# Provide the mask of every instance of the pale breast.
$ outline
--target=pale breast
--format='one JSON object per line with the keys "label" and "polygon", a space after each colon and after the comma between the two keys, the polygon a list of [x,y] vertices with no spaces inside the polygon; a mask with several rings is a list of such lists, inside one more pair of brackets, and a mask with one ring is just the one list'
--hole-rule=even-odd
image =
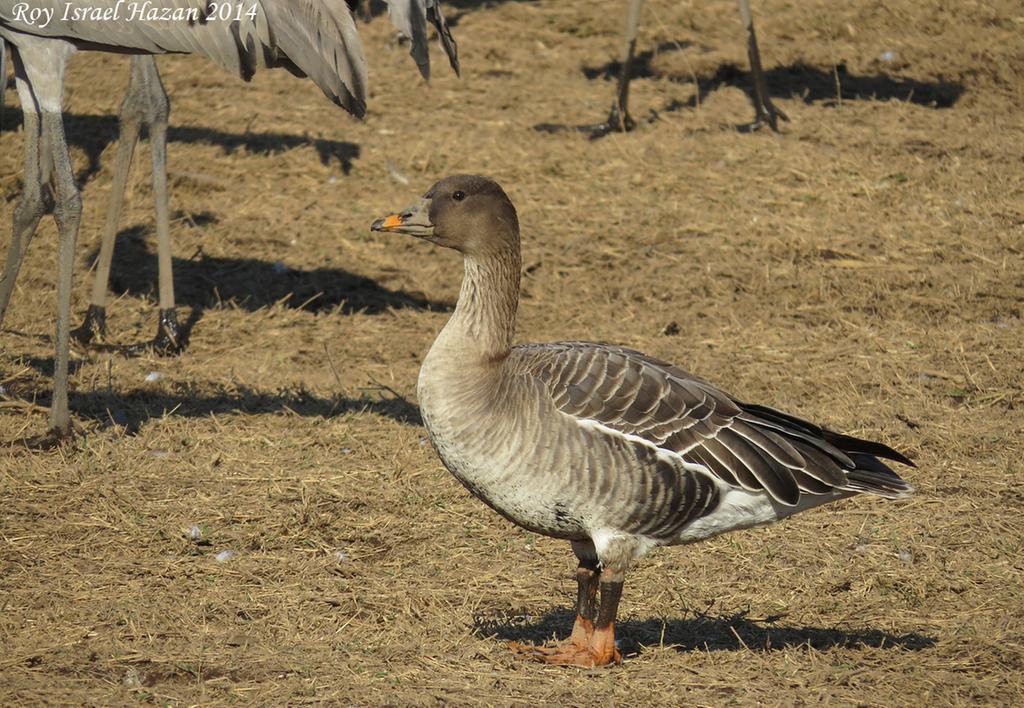
{"label": "pale breast", "polygon": [[[557,432],[546,428],[535,414],[538,406],[523,403],[523,391],[487,381],[484,376],[452,378],[426,375],[421,372],[418,390],[421,412],[431,442],[446,468],[476,496],[514,523],[533,531],[560,538],[586,538],[590,520],[574,486],[566,456],[550,454],[558,449]],[[557,465],[554,458],[562,458]]]}
{"label": "pale breast", "polygon": [[505,517],[526,528],[555,537],[586,538],[601,528],[644,537],[659,543],[674,543],[686,525],[718,507],[719,484],[706,475],[692,470],[677,456],[659,451],[649,443],[561,413],[554,406],[544,384],[528,375],[498,376],[462,374],[458,376],[421,376],[418,390],[423,417],[433,445],[447,468],[473,493]]}

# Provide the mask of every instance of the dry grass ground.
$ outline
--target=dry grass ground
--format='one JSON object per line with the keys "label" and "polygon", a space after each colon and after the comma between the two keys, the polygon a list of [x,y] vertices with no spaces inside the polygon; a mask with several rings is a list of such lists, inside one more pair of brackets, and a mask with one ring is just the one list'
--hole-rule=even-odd
{"label": "dry grass ground", "polygon": [[[749,115],[742,36],[732,0],[648,4],[640,38],[645,76],[634,84],[634,113],[662,116],[634,133],[591,143],[576,133],[538,134],[538,122],[588,122],[605,116],[612,86],[600,71],[617,54],[623,2],[544,2],[453,3],[466,75],[460,82],[439,65],[428,88],[380,19],[363,28],[373,88],[368,119],[359,124],[331,107],[311,85],[276,71],[245,85],[190,57],[159,61],[173,102],[170,159],[179,298],[194,324],[187,352],[173,360],[77,351],[70,403],[86,434],[54,454],[0,451],[0,699],[1,703],[697,704],[1021,704],[1024,700],[1024,464],[1024,326],[1024,15],[1018,2],[755,1],[772,94],[793,119],[781,135],[734,131]],[[881,439],[915,457],[917,497],[904,504],[862,498],[808,513],[776,527],[652,553],[629,577],[622,609],[626,663],[610,670],[584,671],[518,663],[501,641],[567,633],[574,587],[568,546],[515,529],[474,500],[443,470],[424,438],[414,403],[417,368],[456,294],[461,270],[454,254],[367,232],[370,220],[407,203],[438,177],[455,172],[484,172],[502,181],[521,210],[525,268],[520,339],[587,338],[625,343],[699,372],[743,398],[788,409],[838,429]],[[111,175],[117,106],[127,78],[127,59],[92,54],[76,57],[67,88],[68,126],[85,193],[75,310],[83,311]],[[7,401],[49,401],[56,231],[48,218],[37,234],[0,339],[0,370]],[[110,328],[116,342],[148,339],[155,328],[155,251],[146,157],[133,175],[114,273]],[[22,173],[20,130],[0,133],[0,229],[7,240]],[[43,430],[45,417],[7,406],[0,411],[0,439]]]}

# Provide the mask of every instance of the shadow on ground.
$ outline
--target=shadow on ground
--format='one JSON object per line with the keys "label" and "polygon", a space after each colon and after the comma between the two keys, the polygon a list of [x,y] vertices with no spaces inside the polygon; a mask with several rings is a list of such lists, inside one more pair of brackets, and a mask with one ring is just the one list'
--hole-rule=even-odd
{"label": "shadow on ground", "polygon": [[[774,618],[758,621],[747,619],[744,612],[728,616],[701,615],[683,619],[626,620],[616,623],[616,637],[621,640],[623,654],[637,653],[645,646],[668,646],[681,652],[702,651],[732,651],[749,650],[763,652],[799,647],[809,647],[820,651],[835,648],[895,648],[917,651],[933,646],[936,639],[917,633],[895,634],[873,629],[853,630],[785,625],[776,624]],[[545,643],[553,637],[568,637],[576,614],[565,610],[554,610],[541,617],[521,616],[506,616],[498,618],[478,617],[474,619],[474,633],[478,636],[525,643]]]}
{"label": "shadow on ground", "polygon": [[[186,347],[192,331],[207,309],[226,305],[252,312],[276,304],[313,313],[334,312],[343,315],[358,313],[376,315],[395,309],[411,308],[430,311],[451,312],[454,304],[448,301],[433,301],[420,294],[391,290],[366,277],[338,268],[292,269],[279,262],[272,263],[254,258],[208,257],[199,250],[191,258],[172,258],[181,341]],[[147,248],[142,236],[146,229],[135,227],[119,234],[111,271],[109,290],[115,294],[148,298],[154,302],[153,314],[154,326],[159,312],[156,306],[157,256]],[[46,377],[54,376],[53,358],[32,357],[23,362]],[[90,344],[92,350],[118,352],[131,356],[143,353],[130,344]],[[17,337],[42,339],[52,343],[50,337],[5,328],[5,334]],[[276,395],[262,394],[241,399],[241,405],[277,400]],[[206,404],[213,406],[235,405],[233,397],[219,396]],[[216,220],[211,215],[192,215],[192,220],[199,225]],[[112,342],[119,341],[116,323],[110,323],[107,330]],[[325,410],[337,408],[338,402],[332,399],[321,404],[319,415]],[[72,376],[83,363],[73,358],[68,364]],[[83,312],[72,312],[72,327],[82,322]],[[22,395],[27,402],[49,394],[36,393]],[[90,404],[83,400],[84,409],[73,402],[72,409],[86,411]],[[96,258],[98,249],[89,256],[90,262]],[[180,406],[183,401],[175,401],[171,408]],[[210,409],[207,413],[225,411]],[[110,407],[105,403],[99,410]]]}
{"label": "shadow on ground", "polygon": [[[70,406],[76,421],[95,421],[101,429],[119,426],[129,435],[135,435],[148,420],[167,416],[194,418],[217,416],[274,414],[286,413],[303,417],[329,418],[352,413],[370,413],[391,419],[402,424],[418,426],[422,424],[418,408],[406,398],[388,387],[380,386],[365,389],[359,397],[353,398],[338,394],[328,397],[318,396],[302,388],[262,391],[243,385],[235,385],[228,388],[218,384],[197,385],[191,382],[172,392],[141,388],[125,391],[111,391],[71,392]],[[46,407],[50,402],[51,390],[39,391],[12,385],[7,392],[8,399]],[[25,360],[26,365],[53,365],[47,360]]]}
{"label": "shadow on ground", "polygon": [[[187,126],[176,126],[172,124],[168,129],[168,143],[208,144],[220,147],[226,154],[241,151],[258,155],[270,155],[306,146],[314,147],[323,165],[337,164],[344,174],[348,174],[360,153],[360,147],[355,143],[276,132],[255,132],[233,133],[205,127]],[[117,115],[88,115],[64,113],[65,131],[69,145],[79,148],[86,154],[87,166],[75,177],[80,184],[85,182],[99,171],[101,155],[108,145],[117,141],[119,132]],[[3,130],[14,130],[21,126],[24,118],[20,110],[12,110],[8,106],[4,119]]]}
{"label": "shadow on ground", "polygon": [[[825,69],[802,63],[768,69],[765,74],[769,95],[774,98],[800,97],[805,104],[820,103],[827,107],[838,106],[843,100],[897,100],[938,109],[951,109],[967,89],[961,84],[938,77],[934,82],[888,76],[882,73],[859,75],[850,73],[844,63]],[[696,81],[697,89],[694,95],[684,101],[673,100],[651,115],[650,120],[656,119],[658,112],[671,112],[698,107],[703,97],[726,86],[737,87],[750,95],[750,73],[732,63],[721,64],[712,76],[664,74],[652,67],[652,60],[661,52],[681,50],[691,45],[684,41],[663,43],[653,50],[642,52],[635,58],[631,74],[632,78],[663,78],[676,83],[692,85]],[[621,71],[621,62],[613,61],[598,67],[583,67],[582,71],[589,80],[616,81]],[[593,124],[574,125],[555,123],[540,123],[534,128],[542,132],[561,132],[567,130],[592,130]],[[612,91],[609,87],[607,100],[612,104]],[[605,117],[594,115],[595,123]]]}
{"label": "shadow on ground", "polygon": [[[366,277],[338,268],[293,269],[281,261],[267,261],[256,258],[211,257],[199,250],[188,258],[172,258],[177,305],[209,309],[229,302],[235,307],[253,311],[279,303],[286,306],[311,312],[337,311],[343,314],[357,313],[378,314],[391,309],[410,308],[435,311],[451,311],[452,303],[445,301],[431,301],[421,294],[389,289]],[[157,254],[149,250],[145,227],[132,227],[118,234],[112,265],[109,289],[113,294],[140,297],[155,297],[158,279]],[[217,218],[211,215],[197,215],[191,219],[198,224],[210,223]],[[98,248],[88,256],[90,264],[98,256]]]}

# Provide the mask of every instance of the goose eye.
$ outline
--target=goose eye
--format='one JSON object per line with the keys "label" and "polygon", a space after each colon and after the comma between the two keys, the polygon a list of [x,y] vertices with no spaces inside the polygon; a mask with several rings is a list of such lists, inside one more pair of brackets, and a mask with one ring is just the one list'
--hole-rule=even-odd
{"label": "goose eye", "polygon": [[453,193],[452,198],[457,201],[462,201],[466,196],[464,192],[460,190]]}

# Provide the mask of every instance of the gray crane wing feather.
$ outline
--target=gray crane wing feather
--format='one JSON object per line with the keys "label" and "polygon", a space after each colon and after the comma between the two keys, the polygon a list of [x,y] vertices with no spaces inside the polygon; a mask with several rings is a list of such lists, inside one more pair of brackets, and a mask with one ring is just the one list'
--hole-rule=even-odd
{"label": "gray crane wing feather", "polygon": [[[65,18],[66,0],[33,0],[31,7],[54,12],[53,20],[45,26],[26,23],[16,10],[18,3],[11,0],[0,0],[0,26],[22,33],[63,39],[85,49],[99,49],[117,52],[158,54],[175,53],[197,54],[208,57],[228,71],[248,80],[257,69],[282,66],[297,74],[307,76],[333,101],[358,116],[365,115],[366,61],[352,15],[345,3],[322,0],[244,0],[236,6],[241,10],[226,20],[209,15],[206,0],[161,0],[149,3],[119,3],[115,0],[92,0],[81,5],[99,13],[117,13],[117,19]],[[131,16],[132,8],[142,7],[157,13]]]}
{"label": "gray crane wing feather", "polygon": [[802,496],[864,491],[892,498],[908,494],[910,486],[877,458],[884,458],[912,465],[910,460],[885,445],[836,434],[808,422],[773,409],[741,402],[702,379],[669,364],[624,347],[581,342],[515,346],[509,358],[513,370],[541,379],[559,410],[580,420],[592,420],[621,433],[636,436],[703,467],[726,484],[747,490],[768,492],[775,501],[788,506],[799,504]]}
{"label": "gray crane wing feather", "polygon": [[457,44],[443,14],[440,0],[426,0],[427,8],[427,18],[434,26],[438,34],[440,42],[449,60],[450,65],[457,76],[461,74]]}
{"label": "gray crane wing feather", "polygon": [[422,76],[426,79],[430,79],[429,39],[427,35],[427,21],[433,24],[438,33],[443,48],[455,73],[459,75],[460,69],[456,43],[447,25],[438,0],[387,0],[389,18],[398,31],[411,42],[410,53],[417,65]]}
{"label": "gray crane wing feather", "polygon": [[5,97],[8,79],[7,76],[7,56],[6,43],[3,37],[0,35],[0,132],[2,132],[4,125]]}
{"label": "gray crane wing feather", "polygon": [[270,29],[275,39],[274,46],[279,47],[294,66],[317,84],[329,98],[343,106],[347,101],[356,104],[359,109],[351,111],[361,117],[365,112],[367,73],[366,62],[361,42],[351,12],[344,2],[261,0],[271,21]]}

